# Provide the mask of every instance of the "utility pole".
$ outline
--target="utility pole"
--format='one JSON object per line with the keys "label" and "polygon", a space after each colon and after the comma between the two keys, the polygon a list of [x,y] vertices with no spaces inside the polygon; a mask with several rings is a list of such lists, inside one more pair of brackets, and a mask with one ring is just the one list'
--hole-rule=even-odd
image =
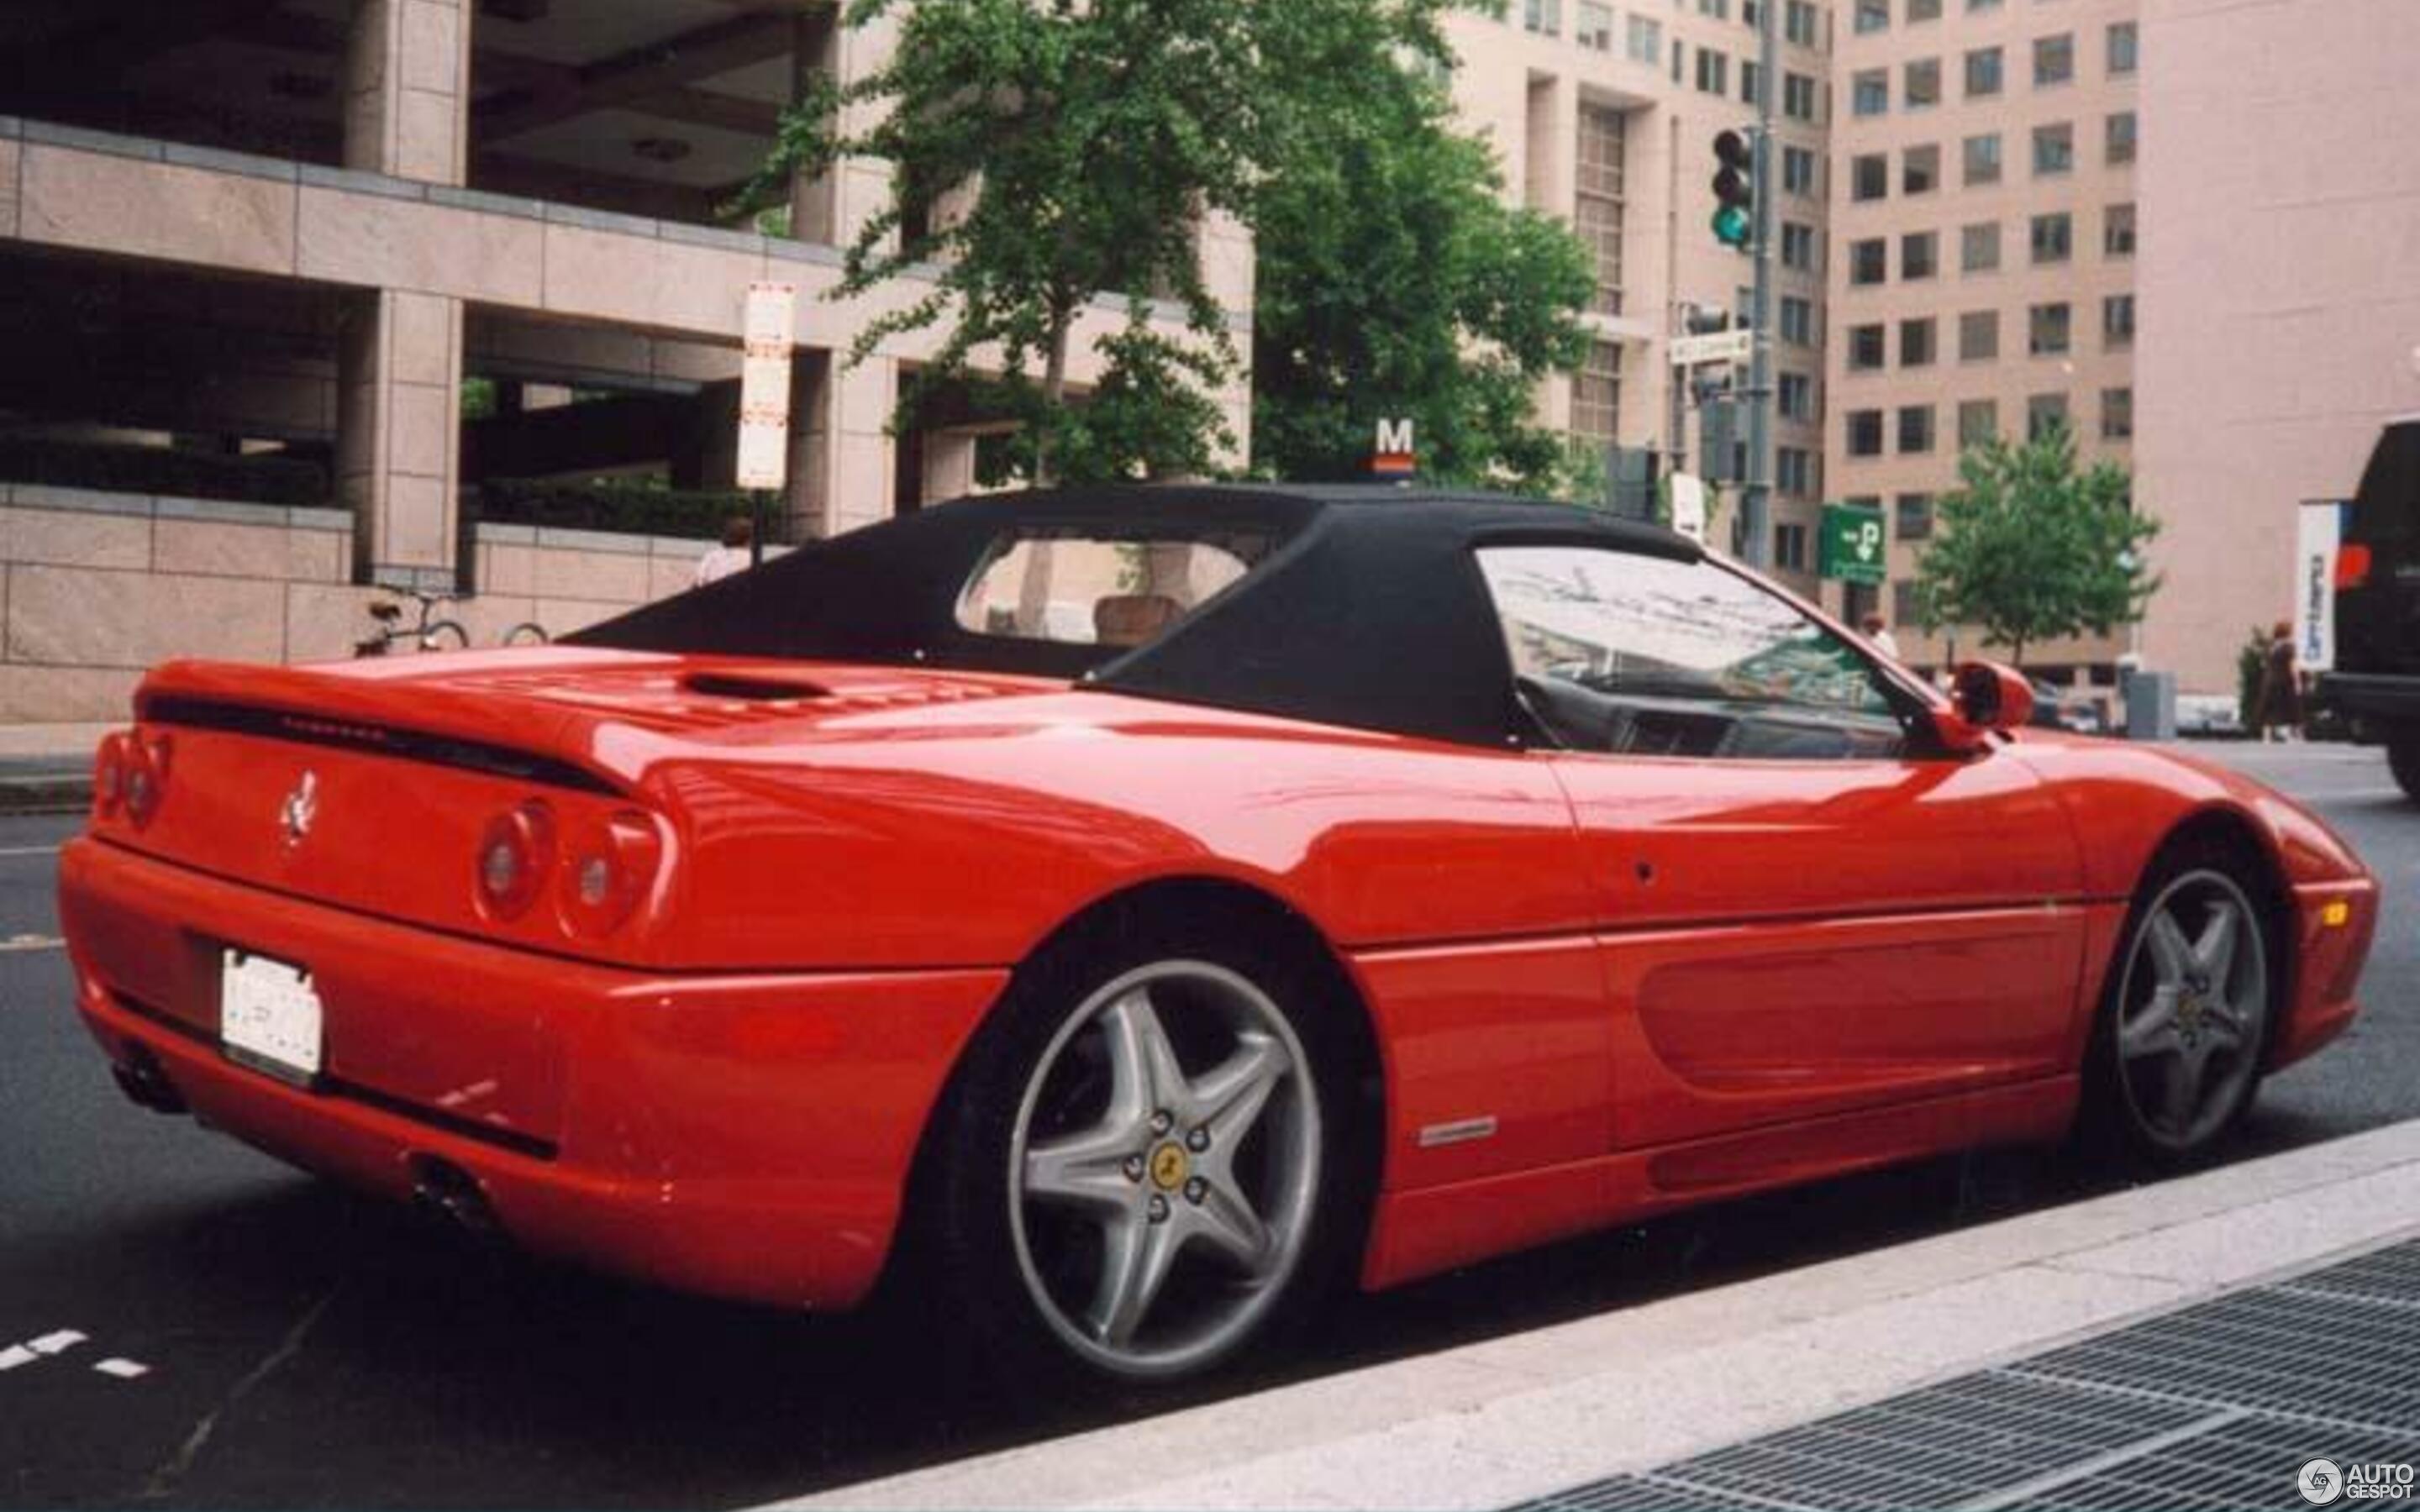
{"label": "utility pole", "polygon": [[1757,127],[1753,136],[1753,282],[1750,315],[1751,363],[1748,388],[1742,398],[1746,407],[1746,462],[1743,496],[1744,560],[1754,567],[1769,566],[1772,542],[1769,509],[1772,471],[1772,419],[1775,392],[1772,365],[1772,285],[1776,238],[1776,98],[1779,88],[1778,11],[1785,0],[1759,0],[1759,87],[1757,91]]}

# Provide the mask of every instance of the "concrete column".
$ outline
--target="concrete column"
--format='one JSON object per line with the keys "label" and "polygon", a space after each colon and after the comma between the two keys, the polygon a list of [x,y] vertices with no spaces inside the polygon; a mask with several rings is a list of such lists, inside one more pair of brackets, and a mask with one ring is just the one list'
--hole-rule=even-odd
{"label": "concrete column", "polygon": [[877,357],[851,368],[835,353],[801,350],[797,363],[788,505],[793,532],[799,538],[820,538],[889,518],[893,515],[894,455],[887,429],[896,400],[896,363]]}
{"label": "concrete column", "polygon": [[357,296],[348,310],[339,345],[339,430],[336,449],[338,495],[355,516],[356,576],[362,580],[451,588],[456,581],[461,357],[464,316],[460,301],[403,291],[375,291]]}
{"label": "concrete column", "polygon": [[[927,433],[924,445],[924,499],[916,503],[944,501],[969,495],[976,489],[977,433],[960,430],[941,430]],[[896,502],[904,509],[910,501],[903,500]]]}
{"label": "concrete column", "polygon": [[346,167],[451,186],[463,184],[466,177],[471,42],[474,10],[469,0],[355,0],[346,67]]}
{"label": "concrete column", "polygon": [[[793,50],[793,101],[804,99],[811,83],[819,78],[836,79],[843,64],[836,8],[822,8],[796,17]],[[827,244],[836,242],[839,221],[840,174],[811,175],[801,172],[794,176],[791,188],[791,235],[794,239]]]}

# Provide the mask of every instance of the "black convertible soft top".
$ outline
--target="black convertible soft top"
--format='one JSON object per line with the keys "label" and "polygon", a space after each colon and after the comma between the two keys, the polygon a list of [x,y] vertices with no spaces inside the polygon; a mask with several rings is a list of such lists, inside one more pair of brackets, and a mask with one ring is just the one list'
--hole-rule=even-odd
{"label": "black convertible soft top", "polygon": [[[991,496],[941,505],[815,544],[751,572],[640,609],[566,638],[566,643],[635,650],[836,660],[1067,676],[1108,690],[1465,743],[1502,745],[1518,727],[1503,639],[1471,550],[1480,544],[1586,544],[1690,561],[1701,554],[1695,542],[1662,529],[1570,506],[1495,495],[1361,486],[1117,486]],[[1156,640],[1133,649],[972,633],[957,623],[958,597],[986,554],[1007,534],[1065,528],[1143,540],[1185,532],[1263,532],[1281,543],[1249,572]]]}

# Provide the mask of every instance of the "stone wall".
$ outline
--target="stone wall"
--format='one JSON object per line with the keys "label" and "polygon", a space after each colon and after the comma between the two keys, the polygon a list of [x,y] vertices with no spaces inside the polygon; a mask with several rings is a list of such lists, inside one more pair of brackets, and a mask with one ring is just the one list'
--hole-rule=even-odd
{"label": "stone wall", "polygon": [[[348,513],[0,484],[0,723],[103,722],[122,718],[143,670],[164,659],[191,656],[286,664],[344,658],[373,627],[367,606],[387,594],[351,583],[353,523]],[[445,610],[464,624],[474,645],[494,645],[514,625],[533,621],[560,636],[640,602],[687,589],[706,542],[483,523],[476,530],[476,572],[481,593]]]}

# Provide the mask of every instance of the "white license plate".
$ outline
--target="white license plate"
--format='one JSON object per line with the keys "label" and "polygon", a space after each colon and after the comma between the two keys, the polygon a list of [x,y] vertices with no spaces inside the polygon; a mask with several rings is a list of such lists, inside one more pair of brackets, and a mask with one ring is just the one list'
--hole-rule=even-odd
{"label": "white license plate", "polygon": [[322,1068],[322,1006],[306,970],[265,957],[227,949],[222,957],[221,1045],[231,1059],[296,1084],[308,1084]]}

